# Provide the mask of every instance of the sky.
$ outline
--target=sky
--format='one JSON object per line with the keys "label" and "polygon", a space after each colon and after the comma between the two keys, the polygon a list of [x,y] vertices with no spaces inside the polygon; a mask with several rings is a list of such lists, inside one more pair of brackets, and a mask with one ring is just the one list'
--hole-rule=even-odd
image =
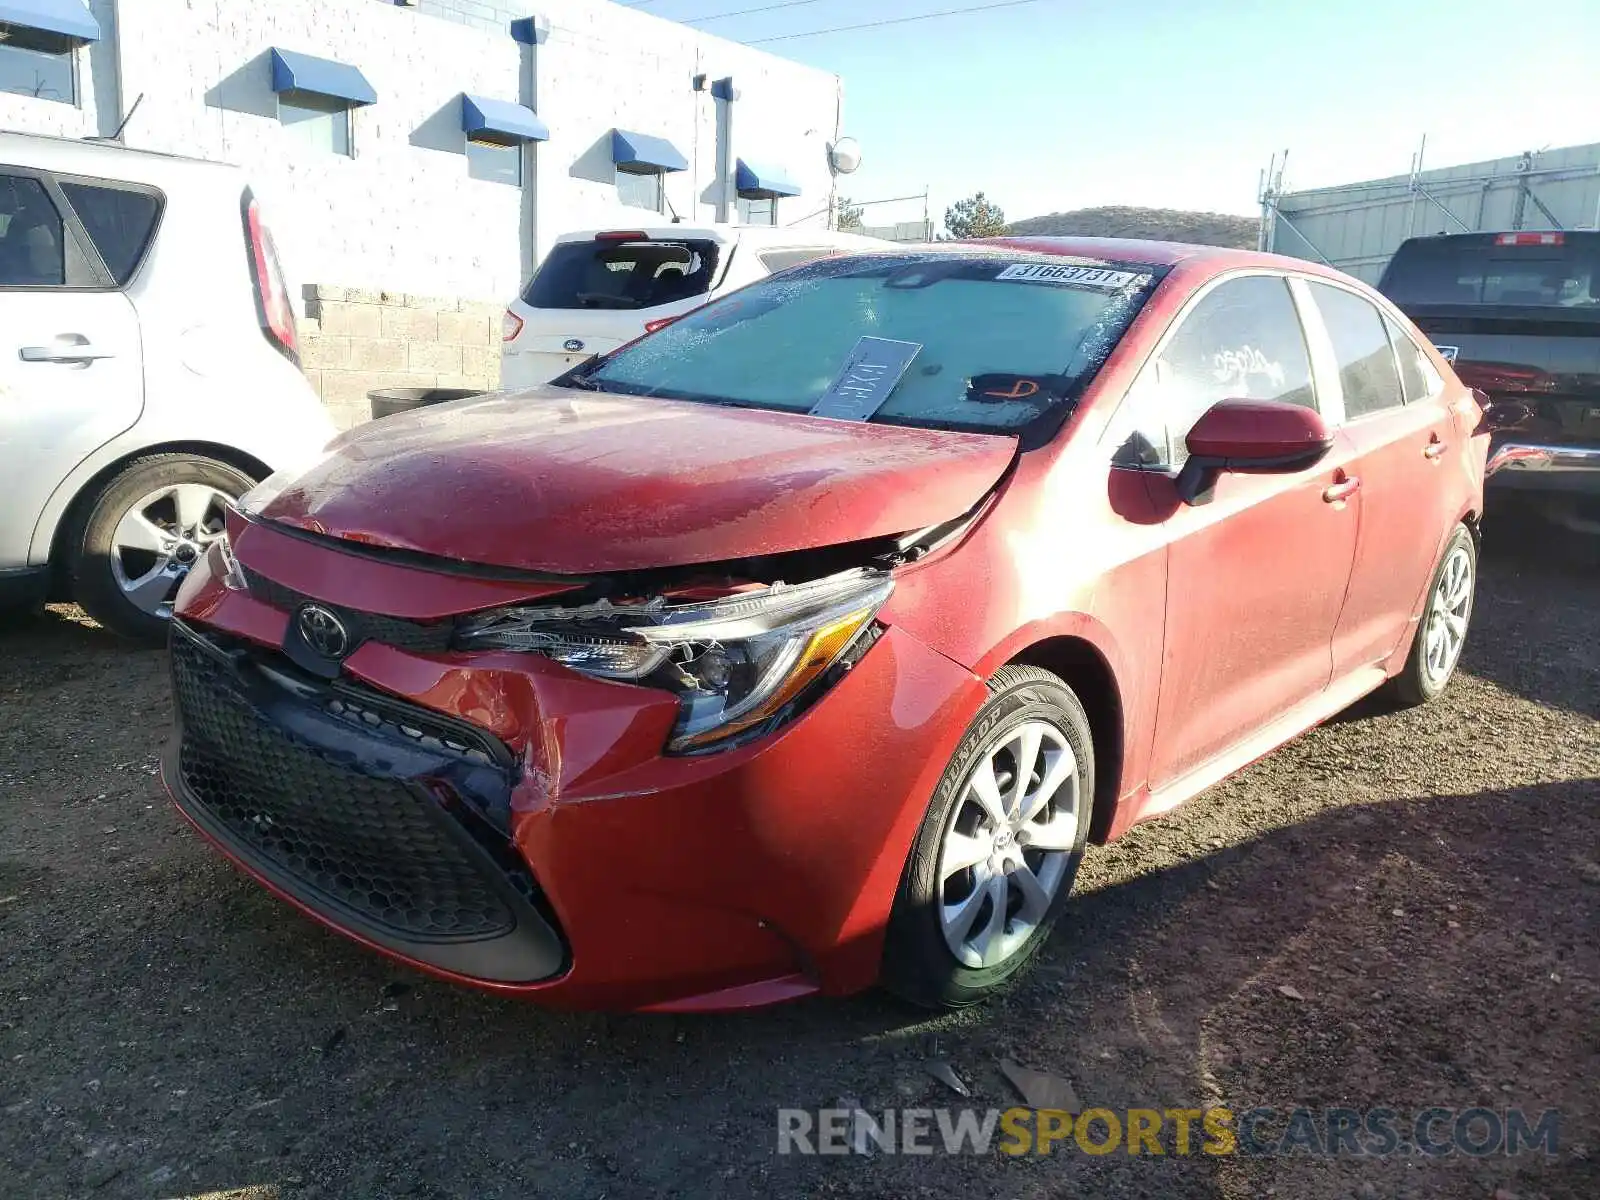
{"label": "sky", "polygon": [[[1406,173],[1425,134],[1425,167],[1449,166],[1541,149],[1600,141],[1600,0],[1283,0],[1267,4],[1249,0],[1034,0],[1012,7],[892,26],[763,43],[760,48],[839,74],[844,82],[844,131],[859,141],[864,163],[840,190],[857,202],[931,190],[935,222],[951,202],[981,189],[1013,219],[1090,206],[1124,204],[1256,214],[1259,175],[1274,153],[1289,150],[1285,185],[1293,190]],[[985,0],[807,0],[770,11],[696,23],[702,30],[742,42],[975,5]],[[623,0],[644,11],[677,21],[773,5],[780,0]],[[868,224],[920,218],[918,203],[867,208]]]}

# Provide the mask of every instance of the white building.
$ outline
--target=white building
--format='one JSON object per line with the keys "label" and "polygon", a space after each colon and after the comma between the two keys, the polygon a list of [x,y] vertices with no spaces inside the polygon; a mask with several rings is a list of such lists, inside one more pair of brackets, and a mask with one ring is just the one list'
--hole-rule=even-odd
{"label": "white building", "polygon": [[[128,146],[238,163],[250,172],[268,213],[286,272],[306,293],[313,341],[330,323],[323,304],[411,298],[411,309],[460,312],[463,299],[499,311],[556,235],[570,229],[638,222],[658,212],[671,219],[826,224],[832,186],[827,147],[840,136],[842,93],[838,77],[603,0],[0,0],[0,128],[72,136],[111,136],[127,117],[122,139]],[[481,354],[452,371],[447,353],[436,370],[391,370],[420,377],[482,376]],[[428,321],[414,317],[409,340],[426,341]],[[348,363],[321,367],[308,352],[307,371],[352,369]]]}

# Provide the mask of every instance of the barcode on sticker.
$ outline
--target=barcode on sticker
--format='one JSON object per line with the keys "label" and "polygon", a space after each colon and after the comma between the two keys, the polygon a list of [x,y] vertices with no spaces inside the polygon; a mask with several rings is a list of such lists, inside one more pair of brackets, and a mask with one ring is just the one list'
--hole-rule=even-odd
{"label": "barcode on sticker", "polygon": [[1000,280],[1023,280],[1065,284],[1114,290],[1128,286],[1144,277],[1140,273],[1066,264],[1036,263],[1008,265],[995,277]]}

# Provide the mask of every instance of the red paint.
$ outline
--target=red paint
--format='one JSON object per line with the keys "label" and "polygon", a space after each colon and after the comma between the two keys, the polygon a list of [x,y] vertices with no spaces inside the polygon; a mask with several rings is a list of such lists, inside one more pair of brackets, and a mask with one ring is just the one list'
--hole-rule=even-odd
{"label": "red paint", "polygon": [[589,394],[550,388],[424,409],[368,426],[276,498],[261,514],[268,520],[362,542],[510,568],[576,574],[692,564],[809,548],[902,532],[956,517],[983,497],[1016,453],[1013,437],[946,433],[649,398]]}
{"label": "red paint", "polygon": [[[810,709],[775,733],[731,750],[688,758],[662,754],[677,702],[663,690],[590,679],[537,656],[507,652],[419,654],[367,642],[344,663],[351,678],[496,733],[521,762],[511,807],[512,843],[541,885],[571,947],[570,971],[535,985],[482,985],[555,1005],[688,1011],[733,1008],[867,987],[877,978],[888,912],[929,797],[1000,664],[1024,658],[1065,669],[1082,691],[1099,675],[1111,688],[1089,706],[1102,727],[1096,833],[1113,835],[1172,806],[1323,718],[1401,667],[1442,542],[1457,519],[1481,514],[1485,437],[1476,401],[1439,359],[1444,395],[1331,431],[1309,410],[1242,401],[1219,406],[1189,436],[1192,449],[1221,458],[1273,458],[1325,445],[1315,466],[1275,472],[1222,471],[1207,504],[1183,504],[1169,475],[1113,468],[1109,428],[1121,399],[1184,302],[1222,271],[1257,266],[1328,278],[1316,265],[1239,252],[1119,242],[1115,256],[1173,268],[1054,440],[1018,456],[1015,441],[555,390],[396,417],[342,438],[339,452],[283,493],[234,543],[243,566],[328,603],[423,620],[557,594],[567,584],[472,576],[417,561],[388,562],[272,528],[271,521],[498,569],[606,573],[816,547],[909,530],[960,514],[994,490],[981,518],[956,542],[898,570],[880,641]],[[288,615],[220,584],[209,561],[195,571],[179,602],[185,619],[271,646],[281,641]],[[1022,240],[1017,248],[1100,257],[1104,244]]]}
{"label": "red paint", "polygon": [[1187,435],[1186,444],[1190,453],[1198,456],[1241,462],[1280,459],[1328,447],[1333,439],[1320,415],[1301,406],[1264,400],[1230,400],[1218,404],[1202,415]]}

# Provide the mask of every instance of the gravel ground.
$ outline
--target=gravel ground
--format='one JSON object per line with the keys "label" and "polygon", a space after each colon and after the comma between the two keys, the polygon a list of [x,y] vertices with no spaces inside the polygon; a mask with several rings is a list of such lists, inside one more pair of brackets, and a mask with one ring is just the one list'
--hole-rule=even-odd
{"label": "gravel ground", "polygon": [[[1531,528],[1492,529],[1464,674],[1437,705],[1397,715],[1357,710],[1279,751],[1175,814],[1089,855],[1074,904],[1034,973],[983,1010],[930,1021],[876,994],[717,1018],[562,1015],[440,984],[395,968],[300,919],[210,854],[163,800],[153,772],[170,713],[162,654],[125,648],[67,608],[0,627],[0,1196],[583,1196],[1138,1196],[1374,1200],[1379,1197],[1600,1198],[1600,573],[1571,546]],[[1113,1108],[1354,1106],[1560,1109],[1559,1152],[1478,1158],[1147,1155],[780,1157],[775,1152],[777,1107],[1014,1104],[998,1064],[1007,1058],[1068,1078],[1085,1104]],[[925,1073],[929,1058],[947,1059],[974,1091],[965,1102]]]}

